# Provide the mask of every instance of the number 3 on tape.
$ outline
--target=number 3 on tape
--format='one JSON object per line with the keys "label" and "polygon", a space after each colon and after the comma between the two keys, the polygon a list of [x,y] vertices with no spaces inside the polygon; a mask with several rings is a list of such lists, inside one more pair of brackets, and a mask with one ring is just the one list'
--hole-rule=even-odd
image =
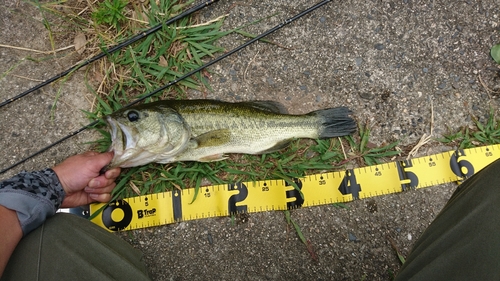
{"label": "number 3 on tape", "polygon": [[[285,194],[287,199],[294,199],[293,201],[289,201],[287,200],[287,209],[291,210],[292,209],[299,208],[303,205],[304,201],[304,199],[303,195],[301,191],[303,185],[301,180],[299,179],[293,179],[294,182],[297,189],[294,186],[294,188],[290,190],[286,190]],[[286,180],[285,185],[287,187],[293,186],[292,184],[287,181]]]}

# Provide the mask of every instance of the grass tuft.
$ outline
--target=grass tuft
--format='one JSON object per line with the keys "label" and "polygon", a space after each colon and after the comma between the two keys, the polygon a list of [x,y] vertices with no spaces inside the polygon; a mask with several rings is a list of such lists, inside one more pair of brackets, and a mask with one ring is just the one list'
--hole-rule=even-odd
{"label": "grass tuft", "polygon": [[480,121],[478,118],[473,118],[474,126],[470,127],[466,127],[461,129],[456,132],[450,133],[441,138],[436,140],[440,142],[449,145],[457,146],[458,148],[463,149],[476,147],[482,145],[491,145],[500,143],[500,125],[496,118],[495,113],[493,109],[491,109],[485,122]]}
{"label": "grass tuft", "polygon": [[107,24],[115,28],[119,29],[119,25],[127,19],[123,13],[124,8],[127,6],[128,2],[121,0],[105,0],[100,3],[97,9],[92,14],[92,19],[98,24]]}
{"label": "grass tuft", "polygon": [[396,147],[399,143],[399,141],[395,141],[386,145],[379,147],[369,141],[371,131],[368,124],[363,124],[365,125],[360,124],[359,127],[358,135],[350,136],[346,137],[348,143],[352,150],[352,153],[350,154],[351,158],[360,160],[359,166],[366,165],[375,165],[384,162],[389,158],[397,156],[401,154],[400,150],[396,150]]}

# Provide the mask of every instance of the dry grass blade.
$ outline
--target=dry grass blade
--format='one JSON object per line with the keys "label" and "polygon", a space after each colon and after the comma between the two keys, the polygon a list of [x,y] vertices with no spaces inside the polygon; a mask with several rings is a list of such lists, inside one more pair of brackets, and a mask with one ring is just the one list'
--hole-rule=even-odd
{"label": "dry grass blade", "polygon": [[185,29],[194,28],[198,27],[205,26],[218,22],[226,18],[230,14],[226,14],[221,16],[220,16],[216,18],[203,23],[186,26],[184,26],[174,27],[177,29]]}
{"label": "dry grass blade", "polygon": [[57,49],[49,51],[44,51],[28,48],[14,46],[2,44],[0,44],[0,48],[8,48],[12,49],[26,51],[41,54],[45,54],[47,55],[52,54],[70,49],[75,47],[75,45],[71,45]]}
{"label": "dry grass blade", "polygon": [[492,96],[500,93],[500,91],[495,91],[489,88],[484,82],[480,73],[479,72],[478,77],[480,82],[483,87],[486,91],[491,102]]}
{"label": "dry grass blade", "polygon": [[433,101],[430,98],[431,110],[431,118],[430,129],[430,133],[429,135],[423,134],[419,141],[412,149],[408,154],[407,159],[406,157],[407,160],[415,156],[418,152],[420,148],[432,140],[433,135],[434,119]]}
{"label": "dry grass blade", "polygon": [[139,189],[134,183],[135,182],[131,181],[129,182],[131,189],[138,195],[136,196],[140,196],[141,194],[140,190]]}

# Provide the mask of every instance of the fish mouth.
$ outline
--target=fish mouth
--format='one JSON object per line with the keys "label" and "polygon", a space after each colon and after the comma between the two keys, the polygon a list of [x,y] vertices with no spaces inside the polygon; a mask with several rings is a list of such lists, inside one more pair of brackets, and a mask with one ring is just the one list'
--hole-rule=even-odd
{"label": "fish mouth", "polygon": [[111,145],[108,151],[110,151],[114,152],[115,156],[115,157],[122,154],[124,149],[124,141],[122,132],[117,122],[109,116],[106,119],[106,120],[111,130],[110,132],[111,134]]}
{"label": "fish mouth", "polygon": [[114,156],[109,166],[114,167],[120,166],[127,159],[124,159],[127,151],[131,149],[135,148],[136,142],[133,136],[131,129],[112,118],[113,117],[107,116],[106,120],[111,130],[111,145],[108,151],[114,152]]}

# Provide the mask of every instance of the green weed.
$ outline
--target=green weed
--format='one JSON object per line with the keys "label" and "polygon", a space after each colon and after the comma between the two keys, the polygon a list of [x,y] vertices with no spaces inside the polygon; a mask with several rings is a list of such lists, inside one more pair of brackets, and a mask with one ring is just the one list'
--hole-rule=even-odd
{"label": "green weed", "polygon": [[405,257],[402,255],[394,240],[390,235],[386,235],[386,237],[397,256],[400,262],[402,266],[406,261]]}
{"label": "green weed", "polygon": [[474,119],[474,121],[477,131],[472,133],[474,139],[483,144],[496,144],[500,143],[500,126],[497,121],[493,109],[491,109],[488,119],[484,125],[478,119]]}
{"label": "green weed", "polygon": [[123,0],[105,0],[100,3],[98,8],[92,14],[92,19],[98,24],[107,24],[115,28],[119,29],[119,25],[124,22],[126,18],[123,13],[126,6],[127,6],[128,2]]}
{"label": "green weed", "polygon": [[358,138],[356,141],[355,136],[347,136],[346,138],[351,149],[351,157],[357,159],[362,159],[364,163],[359,164],[372,165],[379,164],[386,161],[387,158],[393,157],[399,155],[401,152],[395,149],[399,142],[400,141],[395,141],[381,147],[377,147],[369,141],[370,137],[370,129],[368,125],[363,125],[359,124],[359,131]]}
{"label": "green weed", "polygon": [[287,224],[291,225],[294,229],[302,243],[303,243],[306,245],[307,245],[307,241],[301,230],[299,226],[296,222],[292,220],[291,216],[290,211],[286,210],[285,212],[284,210],[285,217]]}
{"label": "green weed", "polygon": [[308,240],[306,239],[302,232],[300,227],[291,217],[290,211],[286,210],[285,212],[284,210],[285,217],[287,224],[293,226],[294,229],[297,235],[303,244],[306,246],[307,250],[311,256],[312,259],[316,261],[318,260],[318,257],[316,253],[313,248],[312,243]]}
{"label": "green weed", "polygon": [[491,48],[490,53],[491,57],[495,60],[496,63],[500,64],[500,44],[496,44]]}
{"label": "green weed", "polygon": [[481,122],[478,118],[473,118],[474,124],[473,128],[463,128],[456,132],[450,133],[441,138],[436,140],[445,144],[457,146],[461,149],[471,148],[476,147],[481,145],[485,145],[500,144],[500,125],[497,120],[493,109],[491,109],[487,119],[485,122]]}
{"label": "green weed", "polygon": [[349,209],[348,205],[347,205],[344,203],[333,203],[332,206],[339,209]]}

